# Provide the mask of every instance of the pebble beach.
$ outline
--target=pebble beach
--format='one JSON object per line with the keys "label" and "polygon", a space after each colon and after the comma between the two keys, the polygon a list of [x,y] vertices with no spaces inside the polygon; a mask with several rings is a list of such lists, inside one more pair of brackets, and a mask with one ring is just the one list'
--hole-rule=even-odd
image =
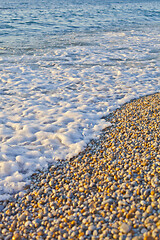
{"label": "pebble beach", "polygon": [[0,203],[0,239],[3,240],[49,240],[54,239],[63,240],[67,239],[108,240],[114,239],[127,240],[156,240],[160,239],[160,186],[159,182],[160,164],[160,153],[159,142],[160,130],[159,126],[160,118],[159,114],[160,110],[160,92],[152,95],[147,96],[131,101],[115,111],[105,119],[112,123],[111,127],[104,129],[99,138],[92,140],[84,151],[67,161],[61,161],[55,166],[49,166],[48,170],[36,172],[32,177],[32,181],[30,185],[25,187],[25,190],[15,195],[10,199]]}

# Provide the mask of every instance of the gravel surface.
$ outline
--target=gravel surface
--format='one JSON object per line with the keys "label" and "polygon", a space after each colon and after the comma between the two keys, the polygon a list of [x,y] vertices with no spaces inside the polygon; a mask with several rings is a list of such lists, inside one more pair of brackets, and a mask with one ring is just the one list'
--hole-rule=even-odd
{"label": "gravel surface", "polygon": [[0,239],[4,240],[47,239],[45,240],[54,239],[63,240],[67,239],[108,240],[114,239],[129,240],[160,240],[160,181],[160,149],[159,144],[160,130],[159,126],[160,118],[159,114],[160,110],[160,94],[156,93],[133,101],[123,106],[106,119],[112,123],[112,126],[104,130],[99,138],[90,142],[86,149],[77,156],[67,161],[61,161],[56,167],[51,166],[45,171],[35,173],[32,177],[32,183],[24,191],[17,194],[11,199],[0,203]]}

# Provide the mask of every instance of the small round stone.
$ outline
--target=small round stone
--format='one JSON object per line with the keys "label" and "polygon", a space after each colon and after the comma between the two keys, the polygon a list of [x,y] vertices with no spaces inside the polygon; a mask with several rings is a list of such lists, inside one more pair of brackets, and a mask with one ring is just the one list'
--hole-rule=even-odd
{"label": "small round stone", "polygon": [[120,231],[126,234],[131,230],[131,226],[125,223],[122,223],[120,226]]}

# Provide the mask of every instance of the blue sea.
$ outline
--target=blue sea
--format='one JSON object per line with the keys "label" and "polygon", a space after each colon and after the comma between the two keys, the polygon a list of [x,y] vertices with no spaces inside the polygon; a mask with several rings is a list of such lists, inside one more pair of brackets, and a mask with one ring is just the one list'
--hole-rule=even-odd
{"label": "blue sea", "polygon": [[37,170],[47,168],[49,163],[56,165],[60,159],[68,159],[76,155],[85,148],[91,139],[98,137],[102,129],[112,124],[101,118],[132,99],[159,91],[160,75],[159,67],[160,59],[160,0],[154,0],[69,0],[0,0],[0,200],[6,199],[12,194],[22,190],[25,185],[29,183],[29,177]]}

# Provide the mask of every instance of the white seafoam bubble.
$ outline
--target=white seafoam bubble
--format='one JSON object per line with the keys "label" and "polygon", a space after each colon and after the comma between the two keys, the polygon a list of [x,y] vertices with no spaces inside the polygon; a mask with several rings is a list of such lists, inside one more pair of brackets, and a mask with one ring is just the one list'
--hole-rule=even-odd
{"label": "white seafoam bubble", "polygon": [[[0,96],[1,100],[0,105],[0,137],[1,141],[0,152],[0,191],[1,195],[0,199],[6,198],[6,194],[21,190],[28,180],[26,180],[36,169],[46,168],[48,163],[56,164],[57,159],[65,159],[70,158],[79,153],[91,139],[96,137],[102,129],[111,125],[101,118],[131,99],[158,91],[158,53],[149,53],[148,49],[153,49],[153,43],[158,49],[158,44],[156,34],[146,33],[142,36],[130,31],[125,33],[108,33],[95,35],[95,42],[99,42],[99,46],[70,46],[63,49],[51,50],[47,53],[42,51],[42,52],[33,56],[8,57],[2,66],[0,86],[1,92]],[[33,69],[32,64],[36,64],[38,67]],[[55,65],[51,64],[53,59]],[[47,62],[50,58],[50,64]]]}

